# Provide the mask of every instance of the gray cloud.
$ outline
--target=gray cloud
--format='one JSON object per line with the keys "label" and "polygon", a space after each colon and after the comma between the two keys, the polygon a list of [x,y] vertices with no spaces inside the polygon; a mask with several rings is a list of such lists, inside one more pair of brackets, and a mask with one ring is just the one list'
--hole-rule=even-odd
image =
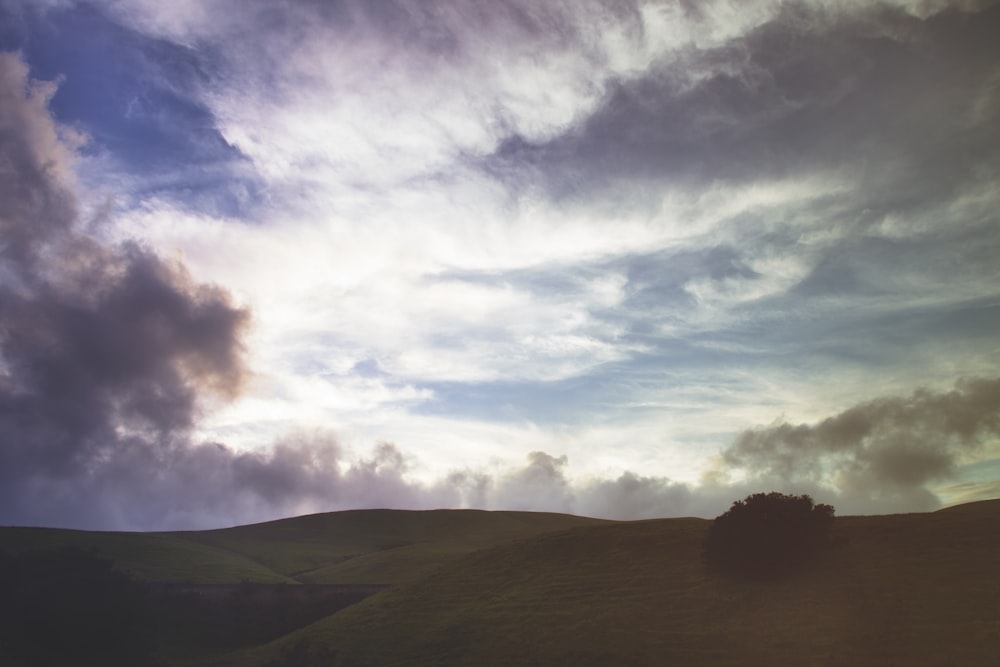
{"label": "gray cloud", "polygon": [[569,460],[565,455],[555,456],[542,451],[528,453],[526,463],[491,475],[482,473],[455,473],[443,482],[463,506],[486,508],[560,512],[618,520],[631,520],[675,516],[715,516],[731,502],[744,489],[720,486],[702,488],[656,476],[643,476],[628,470],[615,478],[592,478],[574,479],[567,474]]}
{"label": "gray cloud", "polygon": [[[642,476],[628,470],[617,478],[597,480],[583,486],[576,503],[577,512],[584,515],[623,520],[654,518],[669,516],[697,515],[712,516],[718,513],[716,508],[720,506],[720,500],[711,494],[693,489],[690,485],[655,476]],[[721,505],[727,503],[728,499],[722,498]]]}
{"label": "gray cloud", "polygon": [[443,480],[421,490],[437,498],[448,498],[461,506],[491,509],[545,511],[577,514],[603,518],[628,520],[681,515],[693,513],[711,515],[727,501],[713,492],[702,497],[688,485],[659,477],[644,477],[628,471],[616,478],[574,480],[567,473],[569,461],[565,455],[554,456],[543,451],[529,452],[524,466],[516,466],[491,474],[474,471],[455,472]]}
{"label": "gray cloud", "polygon": [[[0,140],[5,158],[0,174],[2,237],[0,304],[0,481],[4,521],[59,520],[60,512],[78,512],[89,505],[78,494],[100,492],[99,478],[129,459],[158,469],[183,446],[198,415],[201,395],[235,396],[244,381],[241,338],[250,314],[234,305],[223,290],[195,283],[180,264],[168,262],[136,244],[109,246],[82,232],[72,171],[73,145],[67,143],[67,132],[53,124],[46,107],[53,86],[29,81],[25,65],[14,54],[0,54]],[[94,516],[82,522],[100,526],[105,517]]]}
{"label": "gray cloud", "polygon": [[463,505],[496,509],[527,509],[565,512],[614,519],[637,519],[670,516],[716,516],[734,500],[755,492],[774,490],[790,493],[809,493],[819,501],[833,503],[841,514],[901,512],[936,509],[943,501],[954,503],[996,496],[996,481],[957,482],[963,460],[983,456],[984,448],[1000,439],[1000,379],[962,379],[952,391],[938,392],[920,389],[908,396],[882,398],[862,403],[814,424],[779,423],[745,431],[723,450],[717,463],[697,485],[627,471],[615,478],[572,478],[567,474],[568,458],[539,451],[530,453],[524,465],[493,474],[457,473],[443,482]]}
{"label": "gray cloud", "polygon": [[500,507],[525,510],[529,509],[548,508],[564,512],[573,513],[573,490],[563,470],[568,463],[567,456],[555,457],[544,452],[536,451],[528,454],[528,464],[522,468],[511,470],[494,482],[490,503]]}
{"label": "gray cloud", "polygon": [[[687,244],[697,265],[727,268],[707,275],[675,248],[657,255],[621,258],[629,268],[628,301],[615,314],[637,335],[662,323],[671,331],[697,331],[699,342],[717,337],[742,349],[796,356],[796,363],[860,368],[913,366],[956,346],[989,354],[997,319],[998,192],[994,185],[1000,162],[1000,111],[996,67],[1000,5],[983,3],[918,15],[885,5],[782,3],[781,10],[749,31],[703,48],[691,44],[666,54],[641,75],[615,81],[602,106],[579,127],[547,142],[512,138],[482,165],[514,186],[542,184],[547,195],[587,211],[604,210],[610,229],[629,207],[646,206],[654,219],[693,229]],[[721,209],[711,195],[771,184],[802,185],[802,194],[785,202],[740,205],[707,231],[699,229],[698,218]],[[704,211],[664,205],[664,197],[679,192],[706,196]],[[723,293],[711,319],[692,286]],[[728,303],[724,297],[729,289],[753,297]],[[730,363],[748,364],[746,355]]]}
{"label": "gray cloud", "polygon": [[993,160],[997,138],[995,72],[998,48],[992,37],[1000,20],[1000,7],[983,8],[976,14],[947,10],[925,18],[883,5],[850,9],[785,2],[781,11],[750,31],[708,48],[689,46],[668,53],[641,77],[617,80],[602,105],[580,129],[543,143],[511,139],[491,160],[501,174],[514,172],[501,166],[509,162],[537,165],[532,177],[547,178],[554,193],[592,195],[624,187],[638,179],[640,189],[667,176],[675,183],[700,184],[779,177],[830,168],[864,169],[871,199],[863,205],[897,206],[927,199],[970,177],[970,170],[982,159]]}
{"label": "gray cloud", "polygon": [[0,299],[0,523],[56,525],[84,528],[194,528],[265,519],[312,511],[364,507],[424,508],[470,504],[516,506],[569,508],[559,481],[565,461],[536,452],[527,468],[514,471],[497,483],[479,473],[457,473],[440,483],[426,486],[406,480],[407,457],[393,444],[381,443],[369,457],[351,458],[330,434],[288,436],[262,452],[241,452],[221,443],[197,442],[192,433],[207,397],[235,397],[245,379],[241,340],[250,314],[234,305],[222,289],[195,283],[180,264],[168,262],[137,244],[107,245],[83,232],[72,173],[73,153],[47,111],[52,85],[29,82],[26,66],[14,54],[0,54],[0,144],[8,157],[0,172],[3,283]]}
{"label": "gray cloud", "polygon": [[857,405],[813,425],[782,423],[743,432],[721,455],[723,470],[740,470],[757,483],[797,484],[829,489],[838,494],[843,504],[860,511],[933,508],[940,503],[927,486],[952,478],[964,455],[975,454],[984,444],[1000,436],[1000,379],[968,379],[960,381],[953,391],[938,393],[920,389],[907,397],[883,398]]}
{"label": "gray cloud", "polygon": [[6,284],[15,279],[31,276],[43,242],[56,234],[67,231],[74,220],[76,203],[71,187],[72,177],[70,169],[74,154],[63,144],[55,126],[48,122],[47,105],[55,90],[53,83],[29,82],[26,77],[26,68],[13,56],[4,53],[0,71],[0,129],[4,158],[0,171],[0,227]]}
{"label": "gray cloud", "polygon": [[26,66],[15,54],[0,54],[0,142],[5,160],[0,165],[0,271],[4,277],[0,295],[0,523],[55,525],[82,528],[190,528],[215,526],[333,508],[399,506],[406,507],[447,506],[456,503],[455,493],[405,482],[406,460],[397,447],[383,442],[369,457],[351,459],[330,434],[299,435],[276,442],[265,452],[237,451],[222,443],[198,442],[192,434],[203,408],[212,400],[237,396],[247,377],[241,339],[249,323],[249,312],[234,305],[224,289],[196,283],[179,263],[167,261],[138,244],[108,245],[84,232],[75,192],[73,138],[52,121],[47,106],[54,86],[29,80]]}
{"label": "gray cloud", "polygon": [[[7,159],[0,172],[4,283],[0,293],[0,522],[95,528],[203,527],[325,509],[356,507],[433,507],[492,500],[474,493],[487,482],[483,475],[457,473],[441,484],[426,486],[406,481],[406,456],[395,446],[384,442],[367,458],[351,459],[331,435],[300,435],[277,442],[267,452],[240,452],[220,443],[199,443],[191,436],[205,398],[215,395],[225,399],[237,395],[245,378],[241,341],[250,314],[233,305],[224,290],[195,283],[178,263],[169,263],[138,244],[106,245],[82,232],[72,171],[73,154],[46,110],[53,86],[29,81],[26,67],[14,54],[1,54],[0,65],[0,141]],[[538,453],[528,467],[503,479],[496,502],[517,505],[514,493],[543,506],[559,504],[553,484],[565,462]]]}
{"label": "gray cloud", "polygon": [[[453,506],[456,499],[447,489],[427,487],[404,480],[406,469],[403,453],[391,443],[381,443],[368,457],[351,458],[331,434],[316,433],[286,437],[263,452],[237,452],[223,444],[182,442],[165,451],[142,445],[125,450],[113,464],[102,466],[94,485],[100,490],[87,499],[104,513],[105,524],[143,528],[203,528],[279,518],[306,513],[342,509],[392,507],[414,509]],[[84,517],[73,517],[73,526],[84,522]],[[78,479],[75,484],[89,484]]]}

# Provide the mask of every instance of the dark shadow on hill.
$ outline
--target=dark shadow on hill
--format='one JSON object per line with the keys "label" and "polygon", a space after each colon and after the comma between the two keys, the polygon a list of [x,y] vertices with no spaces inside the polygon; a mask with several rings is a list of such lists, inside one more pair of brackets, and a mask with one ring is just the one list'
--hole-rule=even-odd
{"label": "dark shadow on hill", "polygon": [[359,602],[387,587],[383,585],[300,585],[245,583],[239,584],[151,584],[147,586],[155,616],[163,628],[160,639],[165,646],[190,650],[213,649],[228,649],[265,643],[301,628]]}
{"label": "dark shadow on hill", "polygon": [[102,665],[108,667],[139,667],[159,664],[153,657],[155,645],[155,621],[146,591],[126,574],[114,569],[113,562],[79,549],[66,548],[57,551],[21,553],[13,556],[0,552],[0,655],[4,664],[13,667],[61,667],[67,665]]}
{"label": "dark shadow on hill", "polygon": [[193,655],[266,643],[337,612],[384,589],[385,585],[189,584],[156,584],[136,582],[129,574],[115,569],[113,561],[75,547],[52,551],[24,552],[13,556],[0,551],[0,662],[9,667],[60,667],[81,664],[114,667],[160,667],[159,656]]}

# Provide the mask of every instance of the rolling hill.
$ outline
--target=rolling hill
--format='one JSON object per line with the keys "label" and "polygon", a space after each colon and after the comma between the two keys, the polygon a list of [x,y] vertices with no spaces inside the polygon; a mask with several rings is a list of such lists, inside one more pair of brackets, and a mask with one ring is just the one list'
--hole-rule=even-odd
{"label": "rolling hill", "polygon": [[44,551],[72,547],[95,551],[103,557],[115,561],[117,567],[128,571],[139,580],[161,582],[186,582],[212,584],[248,581],[263,583],[298,583],[291,578],[278,573],[240,554],[167,533],[145,533],[82,531],[62,529],[18,527],[2,527],[0,531],[0,552]]}
{"label": "rolling hill", "polygon": [[465,510],[408,511],[404,510],[355,510],[311,515],[226,529],[175,534],[186,539],[247,557],[281,575],[293,577],[304,583],[348,584],[361,583],[398,583],[411,580],[467,553],[516,539],[573,527],[600,525],[610,522],[577,516],[550,513]]}
{"label": "rolling hill", "polygon": [[834,546],[810,569],[790,579],[765,584],[733,581],[710,573],[701,565],[700,548],[710,522],[696,519],[674,519],[586,526],[514,541],[472,553],[420,579],[383,592],[267,646],[235,653],[217,664],[236,665],[326,664],[330,665],[905,665],[1000,664],[1000,501],[988,501],[925,514],[837,518]]}
{"label": "rolling hill", "polygon": [[511,540],[573,527],[609,523],[602,520],[552,513],[457,510],[410,511],[398,510],[357,510],[310,515],[218,530],[153,533],[106,532],[42,528],[0,527],[0,551],[20,552],[73,546],[94,550],[142,580],[161,582],[220,583],[258,582],[267,583],[391,584],[411,580],[462,555]]}
{"label": "rolling hill", "polygon": [[700,550],[711,521],[695,519],[610,522],[558,514],[448,510],[421,512],[370,510],[329,513],[211,531],[160,533],[106,533],[33,528],[0,528],[0,551],[51,549],[67,545],[92,548],[147,581],[369,584],[394,584],[360,602],[267,644],[206,652],[192,643],[163,655],[169,664],[210,666],[390,665],[905,665],[1000,664],[1000,501],[985,501],[922,514],[836,518],[832,545],[812,567],[790,578],[765,584],[733,581],[705,569]]}

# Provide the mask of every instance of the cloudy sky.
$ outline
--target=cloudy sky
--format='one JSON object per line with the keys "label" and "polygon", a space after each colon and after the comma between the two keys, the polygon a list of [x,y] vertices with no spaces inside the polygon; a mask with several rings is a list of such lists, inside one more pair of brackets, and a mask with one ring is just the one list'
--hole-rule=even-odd
{"label": "cloudy sky", "polygon": [[363,507],[533,509],[622,518],[716,514],[750,491],[808,492],[846,514],[915,511],[1000,495],[1000,45],[1000,4],[936,0],[725,1],[341,0],[0,0],[0,523],[130,529],[211,527],[309,512]]}

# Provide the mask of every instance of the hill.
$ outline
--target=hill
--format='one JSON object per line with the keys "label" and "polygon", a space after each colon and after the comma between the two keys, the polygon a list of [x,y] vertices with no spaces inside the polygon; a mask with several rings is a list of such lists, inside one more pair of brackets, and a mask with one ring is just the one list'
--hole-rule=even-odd
{"label": "hill", "polygon": [[60,529],[0,527],[0,551],[50,550],[69,545],[94,550],[142,580],[162,582],[221,583],[291,583],[386,584],[409,581],[462,555],[507,541],[571,527],[603,524],[608,522],[565,514],[463,510],[406,511],[402,510],[359,510],[316,514],[218,530],[147,533],[81,531]]}
{"label": "hill", "polygon": [[563,514],[535,512],[456,510],[409,511],[403,510],[354,510],[311,515],[226,529],[176,534],[186,539],[242,555],[276,572],[306,583],[346,584],[363,583],[398,583],[415,579],[423,574],[465,554],[512,540],[574,527],[602,525],[610,522]]}
{"label": "hill", "polygon": [[[187,639],[160,656],[172,664],[235,665],[539,665],[889,665],[1000,664],[1000,624],[995,611],[1000,592],[1000,501],[985,501],[923,514],[837,518],[833,546],[814,566],[790,579],[764,584],[733,581],[710,573],[702,564],[701,549],[710,521],[697,519],[609,522],[557,514],[444,510],[425,512],[374,510],[328,513],[212,531],[161,533],[109,533],[32,528],[0,528],[0,551],[25,551],[72,546],[92,548],[148,581],[395,584],[390,588],[268,644],[236,650]],[[251,621],[271,613],[240,597]],[[248,626],[238,643],[267,641]]]}
{"label": "hill", "polygon": [[812,568],[790,579],[764,584],[733,581],[710,573],[701,565],[701,546],[710,522],[696,519],[675,519],[587,526],[510,542],[470,554],[418,580],[390,589],[267,646],[233,654],[222,665],[306,664],[345,665],[773,665],[915,665],[1000,664],[1000,624],[996,612],[1000,591],[1000,502],[994,501],[923,514],[838,518],[834,531],[836,543]]}
{"label": "hill", "polygon": [[50,551],[66,547],[75,547],[89,551],[93,550],[103,557],[114,561],[118,568],[128,571],[139,580],[162,582],[187,582],[208,584],[233,583],[248,581],[263,583],[297,583],[291,578],[275,572],[243,555],[168,533],[146,533],[82,531],[62,529],[19,527],[2,527],[0,531],[0,552]]}

